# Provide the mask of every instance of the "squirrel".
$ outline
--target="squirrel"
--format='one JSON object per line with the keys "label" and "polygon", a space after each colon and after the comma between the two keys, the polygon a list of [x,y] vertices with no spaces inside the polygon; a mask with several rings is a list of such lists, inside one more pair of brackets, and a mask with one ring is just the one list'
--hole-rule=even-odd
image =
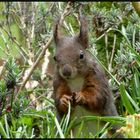
{"label": "squirrel", "polygon": [[[60,32],[60,28],[59,19],[55,22],[53,34],[55,44],[56,48],[55,52],[54,59],[56,63],[56,68],[54,73],[53,84],[54,92],[53,97],[55,101],[55,104],[57,112],[57,116],[60,121],[63,116],[63,115],[67,113],[68,109],[68,105],[70,102],[73,109],[77,107],[75,106],[79,106],[90,112],[95,112],[99,114],[101,116],[118,116],[117,110],[114,103],[114,99],[110,89],[109,90],[109,85],[106,77],[104,72],[101,69],[95,60],[88,54],[86,50],[89,46],[88,35],[88,24],[85,16],[81,15],[83,16],[80,16],[80,32],[77,34],[71,37],[67,36],[62,36]],[[120,127],[118,125],[114,125],[110,131],[109,130],[109,134],[116,134],[116,130]],[[117,137],[124,137],[120,134],[117,134],[116,138]]]}

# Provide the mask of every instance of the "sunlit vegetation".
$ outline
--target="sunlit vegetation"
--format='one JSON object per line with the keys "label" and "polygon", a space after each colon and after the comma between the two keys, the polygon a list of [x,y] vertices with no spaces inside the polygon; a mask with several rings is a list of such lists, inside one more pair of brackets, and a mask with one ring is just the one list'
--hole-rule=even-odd
{"label": "sunlit vegetation", "polygon": [[[72,139],[71,128],[80,123],[79,128],[77,131],[77,137],[81,137],[81,130],[83,126],[82,121],[95,120],[102,120],[106,122],[106,124],[102,130],[95,135],[85,134],[85,137],[89,138],[102,138],[105,133],[110,127],[114,123],[121,125],[120,132],[122,132],[126,138],[140,138],[140,55],[140,14],[137,8],[139,3],[123,2],[76,2],[69,4],[66,2],[12,2],[0,2],[0,138],[64,138],[68,137]],[[89,116],[81,118],[77,118],[79,122],[75,123],[75,119],[69,123],[70,113],[67,114],[60,124],[56,117],[56,111],[53,98],[52,97],[53,91],[52,84],[54,64],[53,55],[55,49],[52,36],[53,27],[55,20],[58,16],[63,17],[62,30],[64,34],[73,35],[79,31],[79,25],[78,12],[80,4],[82,6],[82,14],[86,16],[89,24],[89,43],[90,47],[87,51],[91,53],[94,59],[96,59],[103,68],[108,78],[110,87],[114,96],[115,102],[119,115],[116,117],[109,117]],[[63,16],[66,11],[67,15]]]}

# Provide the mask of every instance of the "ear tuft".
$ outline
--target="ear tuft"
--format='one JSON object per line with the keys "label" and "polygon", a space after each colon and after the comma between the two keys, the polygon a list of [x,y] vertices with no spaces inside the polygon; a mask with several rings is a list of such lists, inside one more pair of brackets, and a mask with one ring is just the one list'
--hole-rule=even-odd
{"label": "ear tuft", "polygon": [[89,44],[88,43],[88,24],[86,19],[82,14],[80,17],[80,24],[81,24],[80,28],[80,32],[78,38],[78,40],[82,45],[85,49],[87,48]]}

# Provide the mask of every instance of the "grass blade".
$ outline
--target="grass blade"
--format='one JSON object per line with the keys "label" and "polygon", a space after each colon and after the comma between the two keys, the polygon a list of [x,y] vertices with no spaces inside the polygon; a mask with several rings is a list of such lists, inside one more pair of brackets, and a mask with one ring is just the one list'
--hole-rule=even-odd
{"label": "grass blade", "polygon": [[122,100],[124,105],[126,109],[129,113],[130,114],[134,114],[135,112],[128,98],[130,97],[128,96],[129,94],[128,95],[123,84],[121,84],[120,87],[120,91]]}
{"label": "grass blade", "polygon": [[10,138],[9,131],[9,127],[7,121],[7,115],[6,114],[4,115],[5,119],[5,124],[7,136],[7,138]]}
{"label": "grass blade", "polygon": [[8,138],[8,137],[5,130],[4,129],[4,128],[1,122],[0,123],[0,135],[4,136],[2,137],[4,138]]}
{"label": "grass blade", "polygon": [[56,126],[60,136],[60,138],[65,138],[65,137],[59,123],[57,119],[51,111],[50,112],[50,113],[54,119]]}

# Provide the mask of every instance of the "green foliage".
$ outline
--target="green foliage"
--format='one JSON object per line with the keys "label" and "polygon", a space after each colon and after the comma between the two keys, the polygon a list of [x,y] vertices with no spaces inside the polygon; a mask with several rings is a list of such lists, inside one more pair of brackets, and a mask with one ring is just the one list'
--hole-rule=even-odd
{"label": "green foliage", "polygon": [[[52,98],[52,75],[48,73],[45,73],[45,78],[41,78],[44,69],[43,64],[46,64],[48,60],[43,59],[34,71],[28,81],[29,82],[24,89],[19,92],[20,87],[28,74],[32,66],[36,61],[45,44],[52,33],[54,22],[56,18],[62,14],[67,4],[66,2],[39,2],[35,3],[29,2],[1,2],[0,5],[1,10],[0,11],[0,63],[0,138],[72,138],[71,129],[78,125],[77,136],[78,138],[83,137],[81,133],[84,128],[84,123],[93,120],[106,122],[103,128],[94,135],[89,133],[83,134],[87,138],[101,138],[105,136],[106,131],[110,129],[113,124],[118,124],[122,126],[126,123],[126,127],[121,128],[120,131],[125,134],[125,138],[135,138],[139,137],[139,117],[135,117],[140,113],[140,31],[140,18],[133,8],[130,2],[74,2],[71,6],[71,11],[63,23],[62,30],[65,34],[72,35],[79,32],[78,11],[80,4],[83,4],[82,12],[87,18],[89,25],[89,43],[90,47],[88,50],[96,61],[98,61],[105,70],[109,80],[110,87],[116,100],[115,101],[120,117],[110,117],[86,116],[70,120],[70,115],[71,107],[69,103],[68,115],[67,113],[62,120],[60,124],[56,117],[56,111],[54,101]],[[52,56],[54,51],[54,44],[51,44],[50,48],[48,49],[51,54],[49,58],[51,65],[51,70],[54,69],[53,66]]]}
{"label": "green foliage", "polygon": [[140,119],[140,114],[133,114],[135,115],[130,115],[126,117],[126,126],[121,128],[121,129],[117,131],[119,131],[123,133],[126,138],[139,138],[140,136],[140,125],[139,127]]}

